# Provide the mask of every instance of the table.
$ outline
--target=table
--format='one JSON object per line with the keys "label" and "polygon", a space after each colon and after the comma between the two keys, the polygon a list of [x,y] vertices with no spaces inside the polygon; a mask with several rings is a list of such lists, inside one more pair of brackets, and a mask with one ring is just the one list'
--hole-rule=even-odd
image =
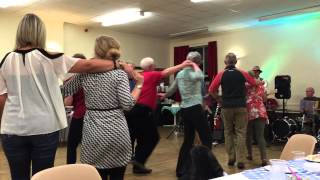
{"label": "table", "polygon": [[161,111],[168,110],[173,114],[174,118],[173,130],[171,131],[167,137],[167,140],[171,135],[171,134],[175,132],[176,135],[176,131],[179,127],[179,123],[177,123],[177,118],[176,116],[177,114],[180,110],[181,109],[180,106],[176,105],[171,105],[173,106],[163,106]]}
{"label": "table", "polygon": [[174,115],[174,126],[178,125],[177,124],[176,119],[176,115],[180,110],[181,109],[180,106],[163,106],[161,111],[168,110]]}
{"label": "table", "polygon": [[[215,179],[224,180],[232,179],[241,180],[268,180],[269,178],[269,171],[264,168],[265,167],[259,167],[261,168],[257,168],[243,171],[243,172],[231,175],[218,178]],[[304,168],[304,163],[308,163],[307,162],[306,160],[290,160],[292,161],[288,161],[288,166],[291,167],[295,168],[297,171],[297,176],[298,176],[304,180],[308,179],[309,180],[320,180],[320,173],[311,172],[305,169]],[[291,174],[287,174],[287,177],[291,177],[292,176]],[[319,163],[316,164],[318,164],[320,165]]]}

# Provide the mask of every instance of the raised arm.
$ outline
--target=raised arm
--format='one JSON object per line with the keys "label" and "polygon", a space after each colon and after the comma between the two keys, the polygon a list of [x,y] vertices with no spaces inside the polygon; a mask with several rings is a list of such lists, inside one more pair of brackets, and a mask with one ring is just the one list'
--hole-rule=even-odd
{"label": "raised arm", "polygon": [[249,75],[249,73],[241,70],[240,71],[243,75],[248,83],[253,86],[255,86],[259,84],[257,83],[262,83],[262,82]]}
{"label": "raised arm", "polygon": [[120,106],[123,110],[128,111],[133,107],[140,94],[142,84],[140,83],[136,83],[136,85],[133,91],[130,94],[129,80],[126,73],[122,71],[117,78],[118,79],[117,83],[118,81],[117,91],[119,103]]}
{"label": "raised arm", "polygon": [[81,77],[79,76],[82,76],[78,74],[73,77],[68,81],[64,84],[62,89],[63,95],[64,97],[71,96],[77,92],[78,92],[78,90],[82,87],[81,84]]}
{"label": "raised arm", "polygon": [[201,70],[197,64],[193,63],[192,64],[193,69],[194,67],[194,71],[189,73],[189,74],[191,78],[191,80],[196,81],[205,79],[204,78],[204,76]]}
{"label": "raised arm", "polygon": [[192,62],[189,60],[187,60],[182,63],[178,65],[165,69],[162,71],[161,72],[162,77],[167,77],[175,73],[188,66],[192,66]]}
{"label": "raised arm", "polygon": [[[71,73],[87,73],[104,72],[109,71],[114,69],[114,65],[113,61],[107,60],[102,60],[96,59],[86,60],[80,59],[82,60],[78,60],[71,68],[68,72]],[[115,65],[118,66],[118,64]]]}
{"label": "raised arm", "polygon": [[223,74],[223,72],[219,72],[221,73],[218,73],[216,77],[213,80],[210,85],[209,89],[209,93],[213,98],[219,102],[221,101],[220,97],[218,95],[217,91],[221,83],[221,79]]}

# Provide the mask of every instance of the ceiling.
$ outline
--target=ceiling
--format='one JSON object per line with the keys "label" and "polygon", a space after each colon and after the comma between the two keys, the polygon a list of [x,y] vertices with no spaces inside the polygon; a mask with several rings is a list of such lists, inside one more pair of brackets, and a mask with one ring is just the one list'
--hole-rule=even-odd
{"label": "ceiling", "polygon": [[162,37],[168,37],[169,34],[181,32],[199,28],[208,27],[223,26],[255,19],[259,17],[281,12],[303,8],[320,4],[320,0],[215,0],[208,2],[194,4],[188,0],[41,0],[26,6],[0,9],[0,14],[11,14],[22,15],[29,12],[36,13],[41,17],[58,19],[70,23],[87,26],[100,26],[100,24],[93,22],[91,19],[104,13],[119,9],[137,7],[143,10],[152,12],[154,15],[149,18],[127,24],[108,27],[109,29],[117,31],[141,34]]}

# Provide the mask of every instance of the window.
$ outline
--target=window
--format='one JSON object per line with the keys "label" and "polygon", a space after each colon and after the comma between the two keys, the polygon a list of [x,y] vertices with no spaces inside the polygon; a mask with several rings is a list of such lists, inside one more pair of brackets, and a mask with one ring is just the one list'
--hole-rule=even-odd
{"label": "window", "polygon": [[200,53],[202,57],[202,67],[199,67],[202,69],[205,76],[206,78],[208,75],[207,71],[208,63],[208,46],[206,45],[202,46],[192,47],[190,47],[190,51],[196,51]]}

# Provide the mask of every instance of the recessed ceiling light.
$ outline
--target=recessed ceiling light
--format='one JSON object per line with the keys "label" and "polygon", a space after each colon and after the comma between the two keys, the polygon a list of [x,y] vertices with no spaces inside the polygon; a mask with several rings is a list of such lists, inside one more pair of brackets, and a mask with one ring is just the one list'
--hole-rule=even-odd
{"label": "recessed ceiling light", "polygon": [[195,3],[208,2],[213,0],[190,0],[191,2]]}
{"label": "recessed ceiling light", "polygon": [[145,12],[138,8],[130,8],[128,9],[124,9],[108,13],[105,14],[97,17],[93,19],[93,20],[97,22],[101,22],[103,26],[110,26],[123,24],[135,21],[146,18],[151,16],[153,14],[150,12]]}
{"label": "recessed ceiling light", "polygon": [[5,8],[13,6],[21,6],[29,4],[37,0],[0,0],[0,8]]}

